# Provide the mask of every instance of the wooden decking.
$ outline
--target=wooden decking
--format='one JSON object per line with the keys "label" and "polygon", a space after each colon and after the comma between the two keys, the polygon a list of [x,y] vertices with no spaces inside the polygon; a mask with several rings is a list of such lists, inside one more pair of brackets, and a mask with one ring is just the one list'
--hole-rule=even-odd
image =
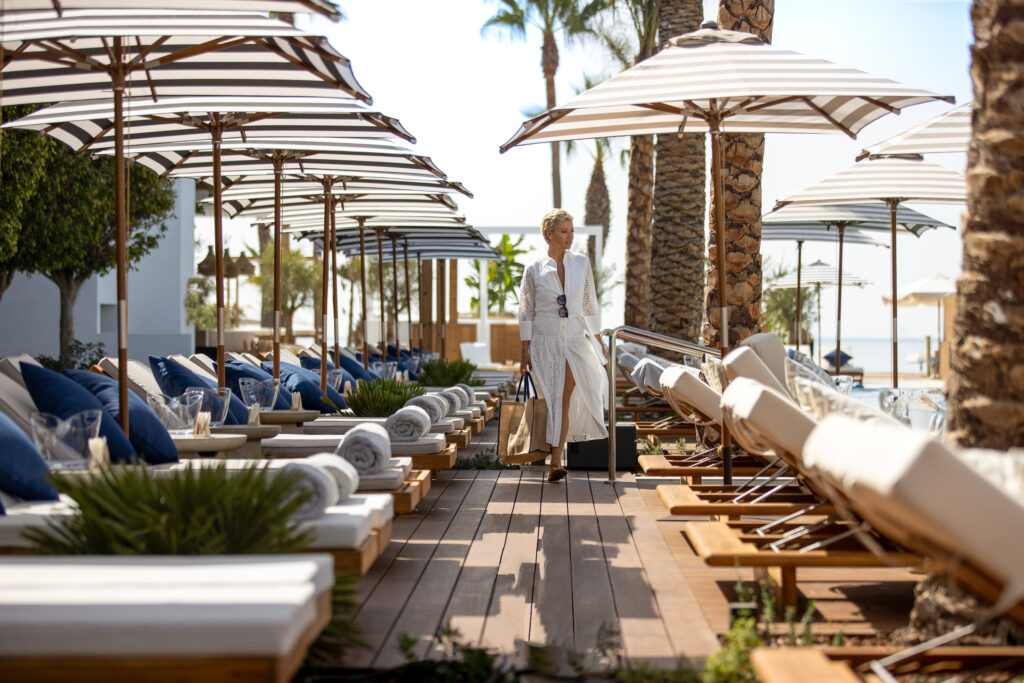
{"label": "wooden decking", "polygon": [[613,487],[603,483],[604,475],[572,472],[565,483],[547,484],[539,467],[516,471],[443,471],[415,513],[396,519],[390,545],[358,585],[358,621],[369,648],[352,654],[348,666],[382,668],[403,663],[396,641],[403,633],[418,639],[417,653],[429,657],[435,650],[434,633],[447,623],[459,631],[463,640],[514,655],[518,643],[557,645],[583,654],[596,647],[603,631],[617,630],[625,658],[672,668],[679,657],[701,659],[718,649],[718,641],[635,484],[630,481]]}

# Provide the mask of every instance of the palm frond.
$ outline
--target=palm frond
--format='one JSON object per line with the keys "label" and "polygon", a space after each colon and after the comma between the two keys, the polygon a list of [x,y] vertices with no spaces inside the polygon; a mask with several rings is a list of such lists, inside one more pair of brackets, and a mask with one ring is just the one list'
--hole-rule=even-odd
{"label": "palm frond", "polygon": [[511,40],[525,40],[528,18],[525,9],[515,0],[500,0],[500,4],[505,6],[483,24],[481,31],[482,36],[495,31],[506,33]]}

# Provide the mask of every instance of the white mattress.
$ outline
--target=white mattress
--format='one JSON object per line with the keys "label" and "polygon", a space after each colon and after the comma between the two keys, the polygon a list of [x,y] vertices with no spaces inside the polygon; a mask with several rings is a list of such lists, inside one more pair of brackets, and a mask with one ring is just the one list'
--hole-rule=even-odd
{"label": "white mattress", "polygon": [[720,404],[721,396],[711,388],[708,384],[701,380],[695,370],[681,365],[673,365],[660,373],[659,379],[662,393],[673,408],[683,416],[687,416],[691,407],[717,424],[722,424],[722,413]]}
{"label": "white mattress", "polygon": [[371,527],[375,530],[380,529],[394,518],[394,497],[387,493],[360,493],[352,496],[345,502],[335,507],[355,508],[369,512]]}
{"label": "white mattress", "polygon": [[773,389],[788,398],[789,394],[784,378],[780,381],[761,360],[752,348],[740,346],[731,351],[722,361],[722,366],[730,382],[740,377],[745,377],[756,381]]}
{"label": "white mattress", "polygon": [[722,396],[722,408],[726,422],[737,441],[748,451],[759,453],[771,452],[781,456],[790,455],[786,460],[800,459],[807,439],[816,423],[785,395],[748,377],[737,377],[728,386]]}
{"label": "white mattress", "polygon": [[[344,434],[356,425],[369,422],[383,425],[387,418],[345,417],[330,416],[318,418],[311,422],[303,423],[303,432],[307,434]],[[455,428],[453,419],[445,419],[431,425],[430,433],[451,433]]]}
{"label": "white mattress", "polygon": [[[281,434],[261,441],[261,448],[267,456],[292,452],[300,452],[304,454],[311,454],[317,452],[335,452],[341,439],[341,435],[301,434]],[[393,455],[413,455],[437,453],[443,451],[445,444],[444,434],[427,434],[421,439],[411,442],[392,442],[391,446]]]}
{"label": "white mattress", "polygon": [[316,536],[310,543],[308,547],[315,550],[328,549],[334,550],[345,549],[357,549],[364,543],[373,527],[371,511],[360,507],[343,505],[329,506],[323,516],[315,519],[303,521],[299,525],[300,531],[313,530]]}
{"label": "white mattress", "polygon": [[38,501],[34,502],[22,502],[6,506],[6,515],[0,515],[0,548],[9,549],[31,548],[31,543],[22,537],[22,532],[27,529],[45,527],[49,520],[53,520],[59,517],[73,514],[74,509],[63,502],[57,501]]}
{"label": "white mattress", "polygon": [[363,492],[368,491],[393,491],[399,489],[404,485],[405,477],[401,469],[391,468],[387,468],[378,473],[360,476],[359,491]]}

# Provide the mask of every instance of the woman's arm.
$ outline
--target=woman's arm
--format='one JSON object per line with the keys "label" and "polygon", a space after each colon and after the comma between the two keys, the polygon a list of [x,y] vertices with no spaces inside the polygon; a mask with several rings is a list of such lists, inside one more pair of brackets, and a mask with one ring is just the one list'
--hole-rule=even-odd
{"label": "woman's arm", "polygon": [[530,343],[532,336],[532,324],[535,312],[534,303],[534,287],[533,268],[528,266],[524,272],[521,284],[519,300],[519,326],[521,341],[521,374],[533,369],[530,359]]}

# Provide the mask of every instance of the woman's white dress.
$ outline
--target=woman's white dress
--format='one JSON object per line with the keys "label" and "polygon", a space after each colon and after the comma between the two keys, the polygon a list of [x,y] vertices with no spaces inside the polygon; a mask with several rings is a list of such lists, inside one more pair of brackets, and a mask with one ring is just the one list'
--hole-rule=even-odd
{"label": "woman's white dress", "polygon": [[533,379],[539,392],[547,400],[548,418],[546,439],[549,444],[558,446],[561,430],[562,398],[567,363],[577,384],[571,397],[568,415],[569,423],[567,441],[574,442],[607,437],[604,415],[607,398],[607,375],[603,366],[605,362],[598,340],[599,311],[591,267],[586,256],[567,251],[564,257],[567,318],[560,317],[557,297],[563,294],[555,260],[546,255],[526,267],[521,284],[519,318],[521,340],[529,340]]}

